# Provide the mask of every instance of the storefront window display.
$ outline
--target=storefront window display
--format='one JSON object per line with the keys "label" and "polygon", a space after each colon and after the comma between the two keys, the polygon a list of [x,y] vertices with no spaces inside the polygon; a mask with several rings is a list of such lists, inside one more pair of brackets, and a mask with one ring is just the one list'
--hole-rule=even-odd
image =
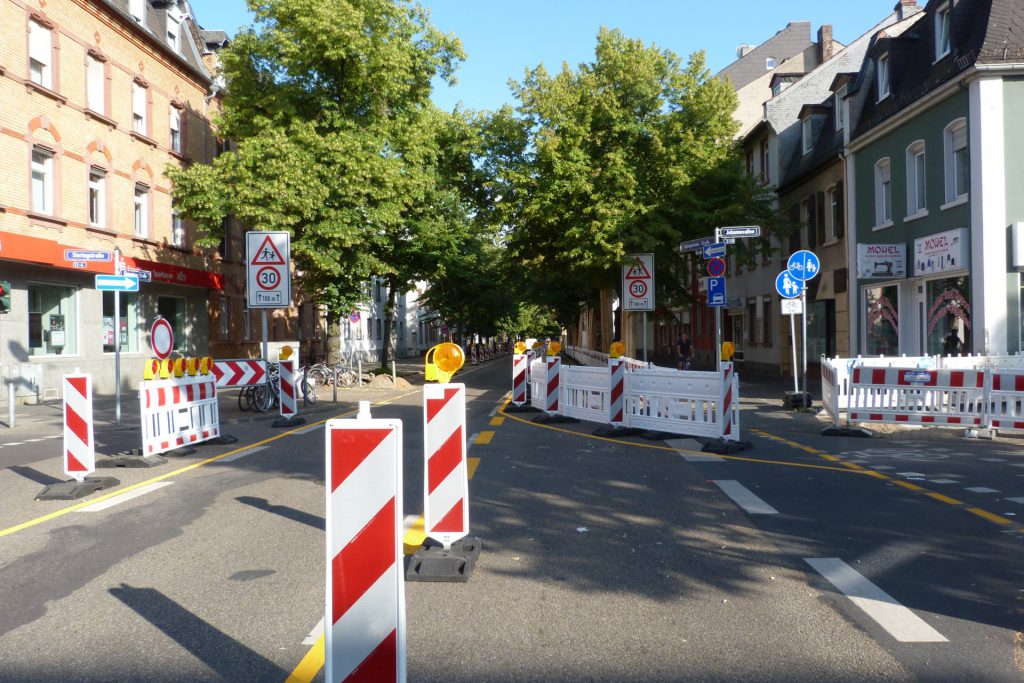
{"label": "storefront window display", "polygon": [[59,354],[72,355],[77,353],[77,332],[76,289],[71,287],[37,284],[29,284],[28,289],[29,315],[28,338],[30,355],[42,355]]}
{"label": "storefront window display", "polygon": [[864,289],[866,318],[865,333],[865,353],[872,355],[897,355],[899,351],[899,301],[897,284],[888,286],[868,287]]}
{"label": "storefront window display", "polygon": [[964,354],[971,353],[971,331],[970,276],[961,276],[928,281],[926,285],[926,306],[927,354],[948,354],[946,340],[950,332],[955,332],[960,341],[959,352]]}
{"label": "storefront window display", "polygon": [[807,314],[808,357],[816,362],[823,355],[830,357],[834,356],[836,351],[835,334],[835,308],[833,300],[808,301]]}
{"label": "storefront window display", "polygon": [[[124,353],[134,353],[139,351],[139,334],[138,293],[121,292],[119,296],[121,345],[120,350]],[[114,353],[114,327],[115,323],[114,308],[114,292],[107,291],[103,293],[103,352]]]}

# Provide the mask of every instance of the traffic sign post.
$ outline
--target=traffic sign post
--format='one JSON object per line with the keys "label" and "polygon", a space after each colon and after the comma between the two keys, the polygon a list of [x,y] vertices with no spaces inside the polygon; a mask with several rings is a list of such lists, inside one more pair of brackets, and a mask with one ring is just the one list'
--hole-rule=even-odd
{"label": "traffic sign post", "polygon": [[[791,335],[793,342],[792,360],[793,364],[794,392],[787,402],[790,407],[809,407],[810,399],[807,390],[807,321],[806,282],[818,275],[820,268],[820,261],[814,253],[808,250],[799,250],[790,255],[787,261],[787,270],[779,274],[776,280],[776,288],[785,299],[799,299],[796,305],[792,303],[788,304],[791,327]],[[802,318],[802,351],[803,391],[798,387],[795,329],[796,306],[799,306],[799,312]]]}
{"label": "traffic sign post", "polygon": [[262,356],[265,360],[268,355],[268,321],[267,308],[287,308],[291,301],[290,252],[290,236],[288,232],[248,231],[246,238],[247,304],[249,308],[262,308]]}
{"label": "traffic sign post", "polygon": [[644,361],[647,362],[647,342],[646,311],[653,311],[655,307],[654,284],[654,254],[631,254],[623,268],[623,275],[622,298],[624,311],[642,311]]}

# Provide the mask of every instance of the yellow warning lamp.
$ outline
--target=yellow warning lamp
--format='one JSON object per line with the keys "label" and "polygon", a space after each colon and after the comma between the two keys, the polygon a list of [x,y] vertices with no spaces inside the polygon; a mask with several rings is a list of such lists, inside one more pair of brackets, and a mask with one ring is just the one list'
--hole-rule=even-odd
{"label": "yellow warning lamp", "polygon": [[733,357],[735,352],[734,343],[729,341],[723,341],[721,349],[721,360],[725,362],[731,361]]}
{"label": "yellow warning lamp", "polygon": [[208,375],[212,368],[213,361],[212,357],[207,356],[200,359],[199,370],[201,375]]}
{"label": "yellow warning lamp", "polygon": [[447,383],[455,373],[464,365],[465,355],[460,346],[450,342],[444,342],[433,347],[428,351],[425,360],[425,380]]}
{"label": "yellow warning lamp", "polygon": [[177,378],[184,376],[185,370],[185,358],[178,358],[174,360],[173,369],[174,367],[174,376]]}
{"label": "yellow warning lamp", "polygon": [[187,365],[186,369],[188,376],[193,377],[197,375],[198,371],[198,358],[191,357],[187,359]]}
{"label": "yellow warning lamp", "polygon": [[517,341],[514,346],[514,353],[518,355],[523,355],[526,351],[526,344],[522,341]]}
{"label": "yellow warning lamp", "polygon": [[535,350],[541,348],[545,345],[545,342],[541,341],[535,341],[532,347]]}
{"label": "yellow warning lamp", "polygon": [[160,363],[159,360],[153,359],[145,361],[144,374],[144,380],[151,380],[156,379],[159,373],[159,367]]}
{"label": "yellow warning lamp", "polygon": [[557,341],[553,341],[548,344],[547,353],[548,356],[557,356],[560,352],[562,348],[561,343]]}
{"label": "yellow warning lamp", "polygon": [[292,354],[294,350],[291,346],[285,345],[280,349],[279,354],[279,360],[286,361],[290,359]]}
{"label": "yellow warning lamp", "polygon": [[160,362],[159,375],[161,379],[167,379],[170,377],[172,370],[172,361],[169,359],[162,359]]}
{"label": "yellow warning lamp", "polygon": [[610,358],[617,359],[621,357],[625,354],[625,345],[620,341],[615,341],[610,345],[609,352]]}

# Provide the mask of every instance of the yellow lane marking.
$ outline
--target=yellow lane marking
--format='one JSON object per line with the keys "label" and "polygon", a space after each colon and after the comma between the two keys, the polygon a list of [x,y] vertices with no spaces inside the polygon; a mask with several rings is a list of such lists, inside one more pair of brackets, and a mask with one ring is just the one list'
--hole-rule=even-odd
{"label": "yellow lane marking", "polygon": [[[165,480],[218,461],[239,452],[270,443],[290,435],[295,434],[312,426],[326,423],[330,419],[341,418],[356,414],[356,410],[351,410],[311,424],[307,424],[254,443],[250,443],[230,451],[186,466],[178,469],[113,491],[107,494],[94,498],[89,498],[83,501],[11,527],[0,530],[0,538],[55,519],[87,506],[110,499],[145,486]],[[416,392],[408,392],[390,400],[403,398]]]}
{"label": "yellow lane marking", "polygon": [[501,417],[492,417],[489,424],[492,426],[501,426],[504,422],[505,418]]}
{"label": "yellow lane marking", "polygon": [[936,492],[929,492],[924,495],[926,495],[937,500],[953,505],[961,505],[964,503],[961,501],[944,495]]}
{"label": "yellow lane marking", "polygon": [[985,519],[998,524],[1005,525],[1010,524],[1010,521],[1004,518],[976,507],[967,508],[968,511]]}
{"label": "yellow lane marking", "polygon": [[857,464],[853,463],[844,463],[844,466],[855,470],[863,470],[866,469]]}
{"label": "yellow lane marking", "polygon": [[316,676],[323,667],[325,663],[325,635],[321,635],[317,641],[307,653],[286,680],[286,683],[310,683]]}
{"label": "yellow lane marking", "polygon": [[481,458],[475,457],[468,457],[467,460],[467,478],[472,479],[480,463]]}
{"label": "yellow lane marking", "polygon": [[482,431],[477,437],[473,443],[476,445],[486,445],[490,444],[496,432],[488,430],[489,431]]}
{"label": "yellow lane marking", "polygon": [[926,490],[922,487],[917,485],[902,481],[893,481],[894,484],[913,491],[921,491]]}
{"label": "yellow lane marking", "polygon": [[820,456],[824,459],[833,462],[838,462],[841,460],[839,457],[822,453],[819,451]]}

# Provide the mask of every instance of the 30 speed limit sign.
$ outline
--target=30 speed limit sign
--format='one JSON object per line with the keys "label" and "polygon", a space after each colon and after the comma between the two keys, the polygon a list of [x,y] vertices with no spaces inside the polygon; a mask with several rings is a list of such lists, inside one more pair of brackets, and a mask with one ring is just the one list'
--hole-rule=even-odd
{"label": "30 speed limit sign", "polygon": [[654,254],[631,254],[623,266],[623,310],[630,311],[654,311]]}
{"label": "30 speed limit sign", "polygon": [[246,233],[247,273],[247,302],[249,308],[277,308],[289,306],[291,301],[290,256],[290,247],[289,232],[277,232],[251,231]]}

